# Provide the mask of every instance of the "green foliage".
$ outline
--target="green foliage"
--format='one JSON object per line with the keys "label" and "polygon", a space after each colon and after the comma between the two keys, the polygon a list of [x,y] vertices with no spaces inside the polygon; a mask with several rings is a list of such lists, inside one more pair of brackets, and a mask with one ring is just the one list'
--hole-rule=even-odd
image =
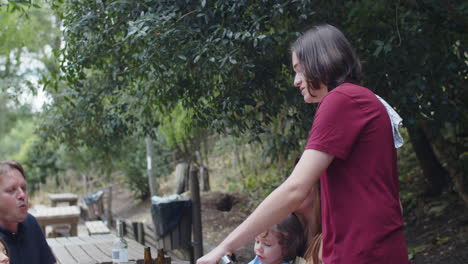
{"label": "green foliage", "polygon": [[169,147],[174,148],[178,146],[182,146],[182,148],[187,145],[189,138],[193,136],[190,129],[192,124],[191,116],[189,112],[183,108],[180,103],[169,115],[162,115],[161,118],[159,130],[166,140]]}
{"label": "green foliage", "polygon": [[[38,9],[36,8],[28,10],[27,13],[12,12],[11,7],[32,1],[10,1],[10,4],[6,6],[0,6],[0,57],[4,63],[0,69],[0,78],[12,78],[18,76],[23,76],[32,73],[29,71],[36,70],[31,67],[27,68],[24,64],[25,57],[29,60],[40,59],[48,56],[48,49],[58,36],[58,29],[54,24],[54,18],[51,13],[50,9]],[[4,84],[1,86],[9,88],[19,88],[13,83],[8,86]],[[27,14],[26,18],[23,14]]]}
{"label": "green foliage", "polygon": [[400,129],[400,131],[405,143],[401,148],[397,149],[398,153],[398,164],[399,176],[400,180],[405,181],[409,181],[413,180],[417,177],[421,176],[422,172],[418,166],[418,161],[415,154],[411,144],[410,145],[408,134],[406,129]]}
{"label": "green foliage", "polygon": [[[54,27],[54,20],[49,9],[38,9],[38,4],[44,1],[10,1],[1,1],[0,6],[0,60],[4,63],[0,65],[0,110],[0,143],[2,147],[0,151],[0,159],[15,159],[23,164],[27,172],[28,182],[33,188],[38,183],[44,181],[52,170],[44,171],[43,166],[36,167],[32,164],[38,164],[36,160],[41,159],[46,160],[55,155],[53,150],[44,145],[38,145],[38,138],[35,132],[38,122],[31,110],[31,105],[22,102],[22,97],[29,93],[35,94],[37,88],[30,80],[35,78],[41,70],[28,64],[40,64],[41,59],[49,56],[47,46],[56,40],[58,33],[58,28]],[[47,166],[53,167],[53,164]]]}
{"label": "green foliage", "polygon": [[99,76],[93,75],[86,82],[80,84],[80,89],[75,91],[66,87],[61,88],[61,92],[53,95],[55,103],[44,109],[44,121],[42,125],[43,137],[60,142],[65,142],[72,147],[78,147],[84,145],[108,152],[115,148],[123,138],[131,134],[127,124],[135,121],[135,116],[127,109],[131,108],[130,104],[136,104],[135,98],[126,96],[121,93],[110,90],[106,90],[107,86],[101,86],[102,80]]}
{"label": "green foliage", "polygon": [[35,125],[34,121],[30,118],[23,118],[13,123],[7,133],[3,134],[0,140],[0,146],[2,146],[0,149],[0,159],[12,159],[22,161],[26,160],[26,153],[30,145],[31,141],[33,141],[35,137],[33,134],[34,133]]}
{"label": "green foliage", "polygon": [[[124,180],[131,190],[135,198],[142,200],[149,197],[150,193],[148,180],[146,152],[145,141],[138,137],[130,137],[125,140],[123,149],[125,152],[116,164],[115,169],[122,171],[126,176]],[[158,137],[155,141],[153,139],[155,160],[153,160],[154,174],[156,178],[160,178],[169,174],[172,169],[171,157],[171,153],[162,137]]]}
{"label": "green foliage", "polygon": [[[262,2],[252,3],[234,1],[199,3],[188,1],[135,1],[131,2],[113,1],[108,2],[94,1],[85,3],[75,1],[64,3],[59,12],[65,28],[66,45],[62,52],[62,68],[64,76],[53,74],[49,80],[42,80],[54,95],[54,104],[48,110],[42,136],[74,146],[87,145],[106,151],[130,134],[155,135],[153,127],[162,123],[162,131],[170,145],[189,160],[195,160],[190,155],[201,148],[205,137],[211,133],[206,128],[213,128],[239,136],[243,134],[260,141],[259,134],[266,133],[272,136],[262,138],[268,140],[269,147],[264,154],[279,160],[282,167],[290,152],[298,147],[298,137],[304,138],[310,124],[300,120],[311,120],[312,114],[302,103],[294,89],[286,89],[291,83],[290,59],[287,51],[289,43],[305,25],[312,11],[305,9],[309,4],[292,1],[269,6]],[[280,107],[286,102],[299,106],[298,110]],[[239,23],[239,17],[248,18]],[[277,121],[277,115],[281,115],[281,120]]]}
{"label": "green foliage", "polygon": [[17,121],[31,119],[32,115],[31,110],[31,106],[26,104],[20,104],[16,101],[12,99],[13,95],[9,93],[4,92],[0,90],[0,113],[2,113],[0,116],[0,135],[5,135],[10,133],[11,129],[15,126]]}
{"label": "green foliage", "polygon": [[22,15],[23,16],[28,17],[28,12],[29,8],[34,7],[38,7],[40,6],[36,3],[42,1],[26,0],[2,0],[0,3],[0,8],[4,9],[9,12],[14,13],[18,13]]}
{"label": "green foliage", "polygon": [[35,191],[38,187],[40,183],[45,183],[47,178],[56,177],[60,170],[58,166],[58,160],[64,157],[60,155],[60,151],[50,144],[44,144],[35,138],[34,140],[28,142],[29,147],[22,160],[24,166],[27,173],[28,184],[30,187],[30,191]]}
{"label": "green foliage", "polygon": [[[404,117],[407,125],[411,125],[420,120],[428,120],[434,125],[438,126],[447,121],[453,123],[467,120],[462,116],[467,105],[461,100],[468,98],[465,87],[468,71],[466,66],[467,52],[465,43],[467,30],[466,20],[460,19],[468,14],[468,7],[461,1],[453,1],[449,3],[437,1],[392,2],[384,1],[362,1],[346,5],[350,10],[344,29],[353,40],[364,62],[364,67],[366,74],[366,83],[395,105]],[[434,33],[444,35],[444,37],[435,37]]]}
{"label": "green foliage", "polygon": [[138,140],[134,139],[129,141],[128,148],[125,148],[127,152],[124,159],[120,160],[116,165],[125,175],[124,181],[129,187],[132,192],[134,197],[138,199],[144,199],[150,197],[150,192],[148,180],[148,175],[146,171],[146,150],[144,140]]}
{"label": "green foliage", "polygon": [[[303,103],[297,90],[292,88],[289,43],[310,25],[324,22],[334,24],[343,30],[355,47],[364,65],[364,85],[374,90],[392,104],[402,114],[406,126],[425,123],[434,128],[432,140],[446,134],[448,126],[453,128],[453,137],[442,141],[451,140],[457,157],[465,147],[467,114],[466,67],[466,17],[468,6],[462,1],[441,2],[433,0],[403,1],[372,0],[335,2],[331,1],[245,1],[140,0],[136,1],[67,1],[57,10],[63,23],[66,44],[61,51],[61,74],[52,74],[51,79],[43,81],[54,94],[55,104],[50,108],[48,128],[43,136],[78,145],[97,146],[107,152],[124,138],[134,134],[156,136],[155,127],[162,122],[169,141],[183,146],[180,133],[187,124],[192,128],[208,128],[251,140],[262,140],[267,143],[264,155],[270,157],[280,167],[286,168],[288,162],[298,151],[310,127],[313,111]],[[167,124],[170,115],[178,120],[178,125]],[[183,111],[174,113],[181,104]],[[434,37],[435,33],[445,37]]]}
{"label": "green foliage", "polygon": [[[232,192],[240,192],[249,193],[256,196],[260,201],[269,194],[272,190],[283,182],[286,176],[273,159],[263,155],[263,151],[267,143],[257,142],[250,142],[246,139],[242,139],[227,135],[217,135],[213,140],[214,147],[209,156],[210,175],[212,182],[211,184],[214,189],[226,190]],[[286,163],[284,171],[291,172],[294,164],[294,159]]]}

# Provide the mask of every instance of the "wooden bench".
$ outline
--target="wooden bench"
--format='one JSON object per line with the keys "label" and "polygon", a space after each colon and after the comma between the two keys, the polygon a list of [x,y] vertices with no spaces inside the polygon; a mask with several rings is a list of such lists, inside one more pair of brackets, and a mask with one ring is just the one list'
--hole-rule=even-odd
{"label": "wooden bench", "polygon": [[78,197],[78,195],[71,193],[59,193],[55,194],[51,193],[52,194],[48,194],[49,198],[51,202],[52,207],[56,207],[58,203],[66,203],[70,206],[77,205]]}
{"label": "wooden bench", "polygon": [[70,225],[71,228],[70,233],[71,236],[77,236],[77,226],[79,221],[80,213],[78,206],[66,206],[64,207],[37,207],[30,210],[30,213],[34,216],[41,227],[45,235],[46,233],[46,226],[59,224],[63,226],[64,225]]}
{"label": "wooden bench", "polygon": [[110,234],[110,230],[109,229],[103,221],[86,221],[85,223],[88,233],[90,236],[95,235]]}

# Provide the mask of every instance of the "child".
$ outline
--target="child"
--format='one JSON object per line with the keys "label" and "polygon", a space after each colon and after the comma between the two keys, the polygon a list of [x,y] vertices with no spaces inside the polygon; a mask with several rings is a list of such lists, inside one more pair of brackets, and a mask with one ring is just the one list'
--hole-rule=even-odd
{"label": "child", "polygon": [[1,238],[0,239],[0,263],[8,264],[9,262],[9,255],[7,246],[5,241]]}
{"label": "child", "polygon": [[287,263],[293,260],[304,253],[304,249],[306,242],[302,226],[299,220],[295,214],[291,214],[268,230],[262,233],[256,237],[254,249],[256,256],[249,264],[276,264]]}

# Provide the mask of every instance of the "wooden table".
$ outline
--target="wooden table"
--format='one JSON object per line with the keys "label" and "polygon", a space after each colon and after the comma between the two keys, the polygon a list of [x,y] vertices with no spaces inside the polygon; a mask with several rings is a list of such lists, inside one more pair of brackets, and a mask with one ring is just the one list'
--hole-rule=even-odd
{"label": "wooden table", "polygon": [[64,224],[69,224],[71,227],[71,236],[77,236],[77,226],[79,221],[80,215],[80,211],[78,206],[66,206],[62,207],[40,207],[31,209],[30,213],[36,218],[45,235],[47,230],[45,229],[47,225]]}
{"label": "wooden table", "polygon": [[[48,238],[47,241],[57,259],[57,264],[72,264],[76,263],[91,264],[112,264],[112,259],[111,255],[112,249],[112,243],[116,236],[111,234],[106,235],[99,235],[74,237]],[[125,238],[128,244],[129,261],[138,261],[138,263],[143,260],[144,252],[144,246],[134,240],[127,238]],[[171,263],[174,264],[188,264],[188,261],[181,261],[173,259]],[[151,250],[153,259],[157,254],[157,250],[153,248]]]}
{"label": "wooden table", "polygon": [[56,194],[50,194],[48,195],[52,205],[52,207],[54,207],[59,203],[68,203],[69,206],[76,205],[77,205],[78,197],[78,195],[71,193],[60,193]]}

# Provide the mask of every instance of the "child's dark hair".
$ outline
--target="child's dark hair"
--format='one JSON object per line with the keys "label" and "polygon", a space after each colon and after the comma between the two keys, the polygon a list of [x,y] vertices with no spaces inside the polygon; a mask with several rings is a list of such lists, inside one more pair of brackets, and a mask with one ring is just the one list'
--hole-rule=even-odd
{"label": "child's dark hair", "polygon": [[306,243],[303,227],[298,218],[295,214],[289,214],[286,218],[276,225],[271,229],[277,237],[282,250],[283,256],[283,261],[289,261],[294,260],[297,256],[301,256],[304,254]]}

